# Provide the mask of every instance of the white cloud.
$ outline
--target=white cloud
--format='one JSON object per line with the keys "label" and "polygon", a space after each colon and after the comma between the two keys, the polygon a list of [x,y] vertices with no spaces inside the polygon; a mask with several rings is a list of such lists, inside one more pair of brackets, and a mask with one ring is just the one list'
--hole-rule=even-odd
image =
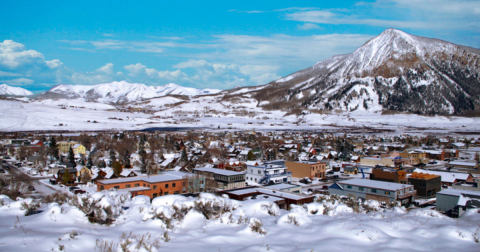
{"label": "white cloud", "polygon": [[[476,30],[480,29],[480,24],[477,19],[480,13],[480,1],[476,0],[424,0],[420,1],[416,0],[378,0],[372,3],[360,1],[355,4],[349,9],[291,8],[284,9],[276,11],[285,12],[285,18],[288,20],[311,23],[322,24],[347,25],[363,25],[390,28],[391,27],[402,29],[428,29],[443,30],[447,29],[454,30]],[[383,18],[386,13],[390,13],[391,18]],[[304,27],[306,23],[298,27]]]}
{"label": "white cloud", "polygon": [[5,83],[11,86],[19,86],[33,84],[34,82],[34,80],[26,78],[16,78],[18,79],[13,79],[2,81]]}
{"label": "white cloud", "polygon": [[310,23],[305,23],[301,25],[298,25],[298,29],[303,30],[321,29],[321,27],[319,25]]}
{"label": "white cloud", "polygon": [[30,85],[36,83],[56,83],[59,79],[59,75],[63,68],[63,64],[57,59],[49,61],[45,61],[45,58],[42,53],[34,50],[27,50],[23,44],[10,40],[6,40],[0,43],[0,82],[7,83],[11,85]]}
{"label": "white cloud", "polygon": [[153,68],[148,68],[144,65],[140,63],[136,63],[138,64],[133,64],[124,66],[124,69],[130,73],[126,74],[131,77],[135,77],[140,78],[149,82],[154,81],[159,82],[167,80],[169,81],[182,80],[187,80],[187,75],[180,70],[171,71],[165,70],[167,71],[160,71]]}
{"label": "white cloud", "polygon": [[114,74],[114,68],[113,70],[114,64],[112,63],[107,63],[107,64],[99,68],[98,71],[103,72],[107,74],[111,74],[110,75]]}
{"label": "white cloud", "polygon": [[55,59],[50,61],[45,61],[45,62],[49,68],[53,69],[58,68],[64,65],[63,64],[59,59]]}

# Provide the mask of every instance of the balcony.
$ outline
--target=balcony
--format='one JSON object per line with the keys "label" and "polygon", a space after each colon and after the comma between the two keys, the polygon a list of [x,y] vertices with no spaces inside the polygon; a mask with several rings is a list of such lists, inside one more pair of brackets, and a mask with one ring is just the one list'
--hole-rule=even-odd
{"label": "balcony", "polygon": [[413,196],[417,194],[417,191],[415,190],[411,190],[413,191],[402,193],[404,194],[399,194],[397,195],[397,199],[402,199],[407,198]]}
{"label": "balcony", "polygon": [[278,173],[270,174],[266,174],[266,176],[272,177],[287,176],[291,176],[292,174],[292,172],[286,172],[282,173]]}

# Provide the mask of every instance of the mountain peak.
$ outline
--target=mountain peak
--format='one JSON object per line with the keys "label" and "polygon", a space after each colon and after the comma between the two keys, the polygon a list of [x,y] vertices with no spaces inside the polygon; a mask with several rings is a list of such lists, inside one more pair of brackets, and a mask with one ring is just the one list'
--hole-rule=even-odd
{"label": "mountain peak", "polygon": [[23,88],[10,86],[6,84],[1,84],[0,87],[0,95],[4,95],[21,96],[26,96],[33,95],[33,93]]}

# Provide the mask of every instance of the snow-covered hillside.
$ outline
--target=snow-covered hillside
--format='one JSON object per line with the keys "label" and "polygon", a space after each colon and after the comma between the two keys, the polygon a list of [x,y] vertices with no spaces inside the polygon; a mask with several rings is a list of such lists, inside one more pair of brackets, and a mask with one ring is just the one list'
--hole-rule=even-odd
{"label": "snow-covered hillside", "polygon": [[58,85],[49,90],[44,96],[47,96],[53,94],[58,94],[68,98],[84,98],[88,100],[92,100],[102,102],[124,102],[133,101],[168,95],[182,95],[191,96],[217,93],[222,91],[217,89],[199,89],[180,86],[172,83],[162,86],[149,86],[139,83],[129,83],[125,81],[120,81],[118,82],[106,83],[94,85]]}
{"label": "snow-covered hillside", "polygon": [[[0,243],[2,251],[45,251],[193,251],[201,252],[224,251],[256,252],[261,251],[403,251],[478,251],[480,234],[478,209],[471,209],[459,219],[452,219],[430,209],[415,209],[408,211],[403,207],[384,209],[375,201],[368,201],[355,208],[355,202],[347,203],[331,197],[301,206],[291,205],[290,210],[279,209],[272,198],[259,197],[255,200],[238,201],[205,193],[196,198],[173,195],[160,196],[154,199],[141,195],[131,198],[128,192],[116,191],[104,191],[85,195],[80,195],[67,201],[52,202],[41,206],[38,213],[26,216],[22,204],[32,205],[32,199],[20,199],[13,201],[4,195],[0,195]],[[97,218],[103,220],[114,219],[112,225],[103,225],[91,223],[85,213],[94,210]]]}
{"label": "snow-covered hillside", "polygon": [[13,87],[6,84],[1,84],[0,87],[0,95],[4,95],[21,96],[28,96],[33,95],[33,93],[25,89],[18,87]]}
{"label": "snow-covered hillside", "polygon": [[260,100],[267,100],[271,101],[265,107],[270,109],[286,105],[299,109],[356,111],[357,110],[378,111],[379,109],[412,112],[422,114],[458,114],[475,109],[475,104],[480,104],[480,50],[457,45],[437,39],[433,39],[411,35],[395,29],[387,29],[378,36],[370,40],[350,54],[335,56],[317,63],[313,66],[280,79],[265,86],[250,95]]}

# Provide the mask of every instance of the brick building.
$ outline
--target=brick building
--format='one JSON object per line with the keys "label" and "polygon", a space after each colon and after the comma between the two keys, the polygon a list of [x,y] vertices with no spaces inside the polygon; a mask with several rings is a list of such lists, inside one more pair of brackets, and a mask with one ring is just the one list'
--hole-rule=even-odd
{"label": "brick building", "polygon": [[319,162],[321,161],[313,162],[295,162],[285,161],[285,165],[287,166],[287,170],[291,172],[293,177],[302,178],[307,177],[311,179],[314,178],[324,178],[326,175],[326,162]]}

